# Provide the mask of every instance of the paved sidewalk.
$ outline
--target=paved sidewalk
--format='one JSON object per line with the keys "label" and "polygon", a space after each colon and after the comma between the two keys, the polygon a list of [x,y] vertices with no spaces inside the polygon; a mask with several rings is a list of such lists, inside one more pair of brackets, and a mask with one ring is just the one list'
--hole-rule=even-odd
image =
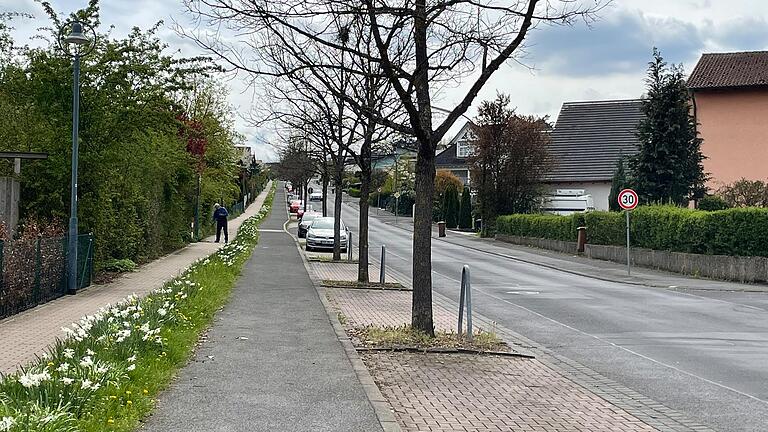
{"label": "paved sidewalk", "polygon": [[[212,236],[140,267],[137,271],[126,274],[111,283],[102,285],[94,285],[73,296],[65,296],[0,321],[0,373],[11,373],[19,366],[31,361],[57,339],[63,336],[61,328],[67,326],[88,314],[92,314],[107,304],[113,304],[131,294],[144,295],[160,287],[167,281],[177,276],[192,263],[213,253],[224,244],[215,244]],[[245,219],[258,213],[271,187],[271,182],[243,214],[229,222],[230,233],[234,238],[240,225]]]}
{"label": "paved sidewalk", "polygon": [[[569,360],[553,356],[530,341],[526,340],[480,315],[474,315],[475,329],[498,332],[514,351],[526,354],[535,354],[536,358],[505,357],[490,355],[406,353],[398,352],[362,352],[361,356],[383,394],[390,404],[403,431],[606,431],[704,431],[710,429],[692,422],[679,414]],[[392,291],[334,288],[325,287],[324,291],[330,302],[345,317],[347,329],[369,325],[400,326],[410,323],[411,293],[407,291]],[[457,311],[454,302],[434,292],[433,311],[436,330],[456,331]],[[317,275],[338,273],[338,263],[312,263],[312,269]]]}
{"label": "paved sidewalk", "polygon": [[281,231],[286,215],[283,209],[284,191],[279,187],[273,212],[262,224],[259,243],[252,257],[245,267],[228,305],[219,313],[207,338],[199,347],[192,362],[182,371],[177,381],[160,397],[155,414],[148,419],[144,430],[161,432],[172,431],[382,431],[381,426],[361,384],[334,330],[320,298],[304,267],[303,262],[292,237]]}

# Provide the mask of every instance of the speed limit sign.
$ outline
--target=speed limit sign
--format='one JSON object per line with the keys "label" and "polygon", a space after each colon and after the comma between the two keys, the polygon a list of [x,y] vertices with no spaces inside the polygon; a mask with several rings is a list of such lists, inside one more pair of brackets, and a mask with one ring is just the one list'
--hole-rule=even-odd
{"label": "speed limit sign", "polygon": [[618,195],[618,202],[621,208],[625,210],[632,210],[637,207],[638,203],[638,195],[634,190],[630,189],[623,189]]}

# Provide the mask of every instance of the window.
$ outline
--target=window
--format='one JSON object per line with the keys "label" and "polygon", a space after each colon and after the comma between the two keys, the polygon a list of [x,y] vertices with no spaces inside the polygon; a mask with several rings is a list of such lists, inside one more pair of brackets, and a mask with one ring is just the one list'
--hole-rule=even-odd
{"label": "window", "polygon": [[465,158],[471,155],[472,151],[472,144],[477,137],[470,131],[472,130],[467,130],[463,136],[457,141],[457,158]]}

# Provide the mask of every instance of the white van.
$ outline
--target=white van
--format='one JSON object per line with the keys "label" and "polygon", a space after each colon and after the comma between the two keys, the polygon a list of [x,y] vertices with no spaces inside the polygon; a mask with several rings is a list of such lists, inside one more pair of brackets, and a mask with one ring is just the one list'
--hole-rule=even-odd
{"label": "white van", "polygon": [[590,194],[585,194],[585,190],[571,189],[557,189],[555,194],[546,197],[543,207],[544,212],[561,215],[568,215],[579,212],[587,212],[595,210],[594,201]]}

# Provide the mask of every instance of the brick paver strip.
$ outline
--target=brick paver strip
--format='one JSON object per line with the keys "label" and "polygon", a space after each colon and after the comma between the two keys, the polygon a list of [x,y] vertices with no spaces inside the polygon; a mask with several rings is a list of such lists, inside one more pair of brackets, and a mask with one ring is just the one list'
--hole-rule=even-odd
{"label": "brick paver strip", "polygon": [[[570,360],[543,350],[530,341],[506,329],[496,328],[495,323],[477,314],[474,329],[497,331],[517,351],[536,354],[537,358],[531,359],[455,354],[428,355],[408,353],[366,352],[362,356],[383,394],[391,404],[404,431],[480,430],[549,431],[671,431],[710,430],[661,405]],[[400,326],[411,323],[411,292],[326,288],[325,292],[331,302],[347,319],[347,326],[354,327],[370,325],[387,326]],[[453,302],[435,293],[433,309],[436,330],[455,331],[457,315]]]}
{"label": "brick paver strip", "polygon": [[[131,294],[144,295],[160,287],[167,281],[177,276],[192,263],[215,252],[223,243],[214,243],[212,235],[200,242],[191,244],[173,253],[142,266],[135,272],[127,274],[108,284],[92,286],[72,296],[65,296],[0,321],[0,373],[11,373],[20,365],[24,365],[45,351],[48,346],[63,336],[62,327],[67,326],[88,314],[92,314],[107,304],[113,304]],[[271,186],[271,182],[242,215],[229,222],[230,234],[234,237],[240,225],[245,219],[258,213]]]}
{"label": "brick paver strip", "polygon": [[[311,266],[320,280],[349,281],[356,281],[358,272],[358,263],[336,263],[312,261]],[[369,280],[372,282],[378,282],[380,269],[378,264],[372,263],[369,266]],[[400,282],[397,278],[387,275],[386,282]]]}
{"label": "brick paver strip", "polygon": [[469,430],[494,431],[630,431],[654,431],[655,429],[579,386],[534,359],[461,354],[440,354],[377,352],[362,354],[364,362],[371,370],[383,394],[389,400],[404,431]]}

